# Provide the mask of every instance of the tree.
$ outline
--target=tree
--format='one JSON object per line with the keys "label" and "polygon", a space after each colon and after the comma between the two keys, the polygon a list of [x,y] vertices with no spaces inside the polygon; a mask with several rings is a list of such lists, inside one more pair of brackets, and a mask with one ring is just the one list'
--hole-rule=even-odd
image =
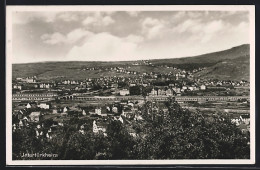
{"label": "tree", "polygon": [[240,159],[249,158],[250,152],[248,143],[249,141],[249,136],[243,135],[239,129],[233,124],[231,122],[228,116],[221,114],[212,115],[211,117],[207,117],[199,112],[191,112],[188,110],[182,109],[178,103],[173,100],[169,100],[168,105],[169,114],[165,116],[162,125],[152,121],[152,125],[148,131],[151,131],[146,138],[139,144],[137,150],[142,152],[138,155],[140,159]]}
{"label": "tree", "polygon": [[95,158],[96,152],[94,148],[94,146],[93,137],[91,133],[85,134],[86,135],[81,134],[78,132],[77,132],[70,136],[66,149],[64,157],[64,159],[75,160],[90,160]]}
{"label": "tree", "polygon": [[127,131],[123,125],[120,121],[115,121],[111,120],[108,127],[107,132],[109,144],[109,149],[108,154],[110,155],[110,159],[133,159],[134,157],[133,153],[134,141]]}
{"label": "tree", "polygon": [[140,87],[138,86],[133,86],[129,88],[130,95],[140,95],[141,93]]}

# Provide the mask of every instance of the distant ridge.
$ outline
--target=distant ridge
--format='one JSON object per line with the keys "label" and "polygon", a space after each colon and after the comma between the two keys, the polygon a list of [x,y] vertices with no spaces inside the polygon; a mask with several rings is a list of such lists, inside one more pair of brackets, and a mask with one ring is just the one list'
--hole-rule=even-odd
{"label": "distant ridge", "polygon": [[[187,62],[190,60],[198,60],[204,59],[199,63],[203,62],[207,62],[205,63],[209,62],[205,60],[209,59],[212,56],[217,56],[220,58],[215,58],[212,60],[218,60],[225,59],[225,57],[229,58],[227,55],[230,53],[235,53],[233,54],[234,56],[241,52],[245,51],[244,52],[249,54],[250,49],[250,45],[248,44],[241,44],[243,45],[236,46],[225,50],[213,52],[208,53],[194,56],[190,56],[178,58],[172,58],[154,59],[149,59],[149,61],[155,61],[155,62],[159,61],[172,60],[176,60],[177,63],[182,64],[187,61]],[[144,61],[142,60],[130,60],[128,61],[46,61],[27,63],[14,63],[14,65],[21,64],[28,64],[47,63],[56,63],[81,62],[85,62],[98,63],[96,62],[102,63],[106,63],[110,62],[115,63],[119,62],[122,63],[126,63],[136,61],[136,62],[140,61]]]}
{"label": "distant ridge", "polygon": [[[249,76],[250,66],[249,62],[250,60],[250,46],[248,43],[225,50],[191,57],[177,58],[161,59],[157,59],[149,60],[150,63],[155,66],[158,65],[163,65],[174,66],[182,68],[191,69],[201,67],[207,67],[207,69],[202,71],[195,74],[195,77],[201,78],[220,79],[227,80],[225,79],[236,80],[249,80]],[[34,76],[35,75],[41,78],[47,78],[55,79],[60,77],[67,78],[77,78],[84,79],[89,76],[92,77],[113,76],[113,74],[104,70],[104,72],[84,72],[80,69],[83,67],[97,67],[101,66],[105,67],[124,66],[131,65],[136,71],[143,72],[162,72],[166,71],[162,68],[141,65],[137,66],[132,66],[133,63],[141,60],[135,61],[114,61],[110,62],[102,61],[76,61],[54,62],[56,61],[48,62],[31,63],[21,64],[13,64],[13,78],[20,77]]]}
{"label": "distant ridge", "polygon": [[243,44],[226,50],[209,53],[204,54],[196,56],[187,57],[179,58],[159,59],[151,60],[149,61],[156,61],[159,63],[161,63],[165,61],[169,62],[169,60],[172,60],[175,64],[194,63],[212,63],[222,61],[222,60],[233,59],[237,58],[241,56],[248,55],[250,54],[250,45],[248,44]]}

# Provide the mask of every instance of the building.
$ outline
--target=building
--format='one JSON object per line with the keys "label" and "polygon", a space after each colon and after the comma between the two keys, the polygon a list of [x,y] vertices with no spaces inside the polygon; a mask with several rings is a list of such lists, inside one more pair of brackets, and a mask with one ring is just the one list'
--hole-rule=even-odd
{"label": "building", "polygon": [[240,115],[240,117],[241,121],[247,125],[250,123],[250,115],[248,114],[242,114],[244,115]]}
{"label": "building", "polygon": [[26,106],[27,109],[30,109],[32,107],[30,103],[29,102]]}
{"label": "building", "polygon": [[95,114],[100,115],[101,115],[101,108],[95,108]]}
{"label": "building", "polygon": [[93,133],[100,133],[100,132],[104,134],[105,136],[106,134],[106,124],[102,123],[97,123],[94,119],[93,124]]}
{"label": "building", "polygon": [[172,96],[173,94],[173,90],[171,89],[167,89],[166,92],[167,97],[168,96]]}
{"label": "building", "polygon": [[32,103],[28,103],[26,106],[27,109],[32,109],[37,108],[37,106],[35,102],[30,102]]}
{"label": "building", "polygon": [[41,103],[37,106],[40,108],[45,109],[50,109],[50,105],[46,103]]}
{"label": "building", "polygon": [[82,115],[85,116],[86,116],[86,111],[84,110],[82,110]]}
{"label": "building", "polygon": [[63,109],[63,113],[64,113],[68,112],[69,108],[68,107],[64,107]]}
{"label": "building", "polygon": [[233,116],[233,118],[231,118],[231,122],[237,125],[238,126],[241,122],[241,120],[239,116]]}
{"label": "building", "polygon": [[54,100],[57,95],[56,93],[20,93],[16,94],[13,94],[12,96],[12,100],[15,101],[34,101],[49,100]]}
{"label": "building", "polygon": [[115,105],[113,108],[112,106],[112,112],[114,113],[118,113],[118,109]]}
{"label": "building", "polygon": [[36,79],[33,77],[27,77],[27,78],[23,80],[27,83],[36,83]]}
{"label": "building", "polygon": [[48,89],[52,87],[53,87],[53,85],[48,83],[42,83],[38,86],[41,88],[45,88]]}
{"label": "building", "polygon": [[30,121],[33,122],[39,122],[41,118],[41,113],[39,112],[33,112],[28,116],[30,117]]}
{"label": "building", "polygon": [[130,94],[129,90],[125,89],[120,90],[119,92],[121,96],[125,96]]}
{"label": "building", "polygon": [[161,95],[166,95],[166,91],[162,89],[158,89],[158,95],[163,96]]}
{"label": "building", "polygon": [[153,88],[150,94],[151,95],[158,95],[157,89],[156,91],[154,88]]}
{"label": "building", "polygon": [[14,86],[13,84],[13,89],[17,89],[22,90],[22,85],[19,85],[15,84]]}
{"label": "building", "polygon": [[206,86],[205,85],[201,85],[200,88],[202,90],[206,90]]}

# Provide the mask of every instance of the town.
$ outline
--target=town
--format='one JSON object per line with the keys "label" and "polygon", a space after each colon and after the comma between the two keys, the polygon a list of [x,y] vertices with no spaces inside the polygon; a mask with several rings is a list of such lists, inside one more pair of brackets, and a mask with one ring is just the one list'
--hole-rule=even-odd
{"label": "town", "polygon": [[[204,68],[195,69],[191,71],[170,67],[163,65],[162,67],[167,67],[170,71],[162,75],[154,72],[141,74],[137,72],[126,70],[132,66],[124,67],[116,67],[106,68],[106,70],[120,72],[122,76],[91,78],[86,78],[85,80],[67,79],[56,81],[39,80],[37,76],[29,77],[20,77],[13,80],[13,93],[12,97],[13,103],[13,130],[29,126],[41,127],[40,121],[48,119],[52,119],[58,126],[63,126],[65,121],[76,116],[83,120],[92,120],[93,124],[93,133],[105,133],[106,129],[106,121],[109,117],[115,120],[130,122],[143,119],[142,108],[145,102],[150,102],[154,104],[148,109],[166,112],[168,111],[163,102],[173,97],[182,107],[193,110],[198,109],[202,111],[206,114],[213,113],[218,109],[224,112],[228,112],[234,122],[244,131],[249,131],[249,120],[250,116],[249,111],[249,82],[245,81],[238,82],[234,81],[209,80],[197,79],[193,77],[193,73]],[[129,127],[129,133],[134,136],[137,135],[135,131]],[[143,63],[132,63],[136,65],[142,64],[147,65],[152,64],[147,61]],[[92,69],[105,69],[96,67],[94,68],[84,68],[85,72]],[[126,77],[122,74],[134,74],[134,77]],[[48,138],[51,138],[50,133],[43,134]],[[46,128],[50,128],[51,134],[56,133],[52,131],[50,126]],[[79,132],[84,133],[81,127]],[[98,124],[102,121],[102,125]]]}

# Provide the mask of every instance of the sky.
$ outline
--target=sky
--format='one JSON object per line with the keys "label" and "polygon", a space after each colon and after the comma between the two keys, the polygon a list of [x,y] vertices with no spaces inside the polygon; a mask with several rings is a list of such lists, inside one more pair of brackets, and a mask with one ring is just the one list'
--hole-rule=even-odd
{"label": "sky", "polygon": [[243,44],[249,43],[249,12],[245,11],[88,11],[40,11],[36,12],[30,11],[14,11],[12,14],[12,37],[13,63],[22,63],[52,61],[115,61],[138,60],[156,59],[165,58],[177,58],[198,55],[228,49]]}

